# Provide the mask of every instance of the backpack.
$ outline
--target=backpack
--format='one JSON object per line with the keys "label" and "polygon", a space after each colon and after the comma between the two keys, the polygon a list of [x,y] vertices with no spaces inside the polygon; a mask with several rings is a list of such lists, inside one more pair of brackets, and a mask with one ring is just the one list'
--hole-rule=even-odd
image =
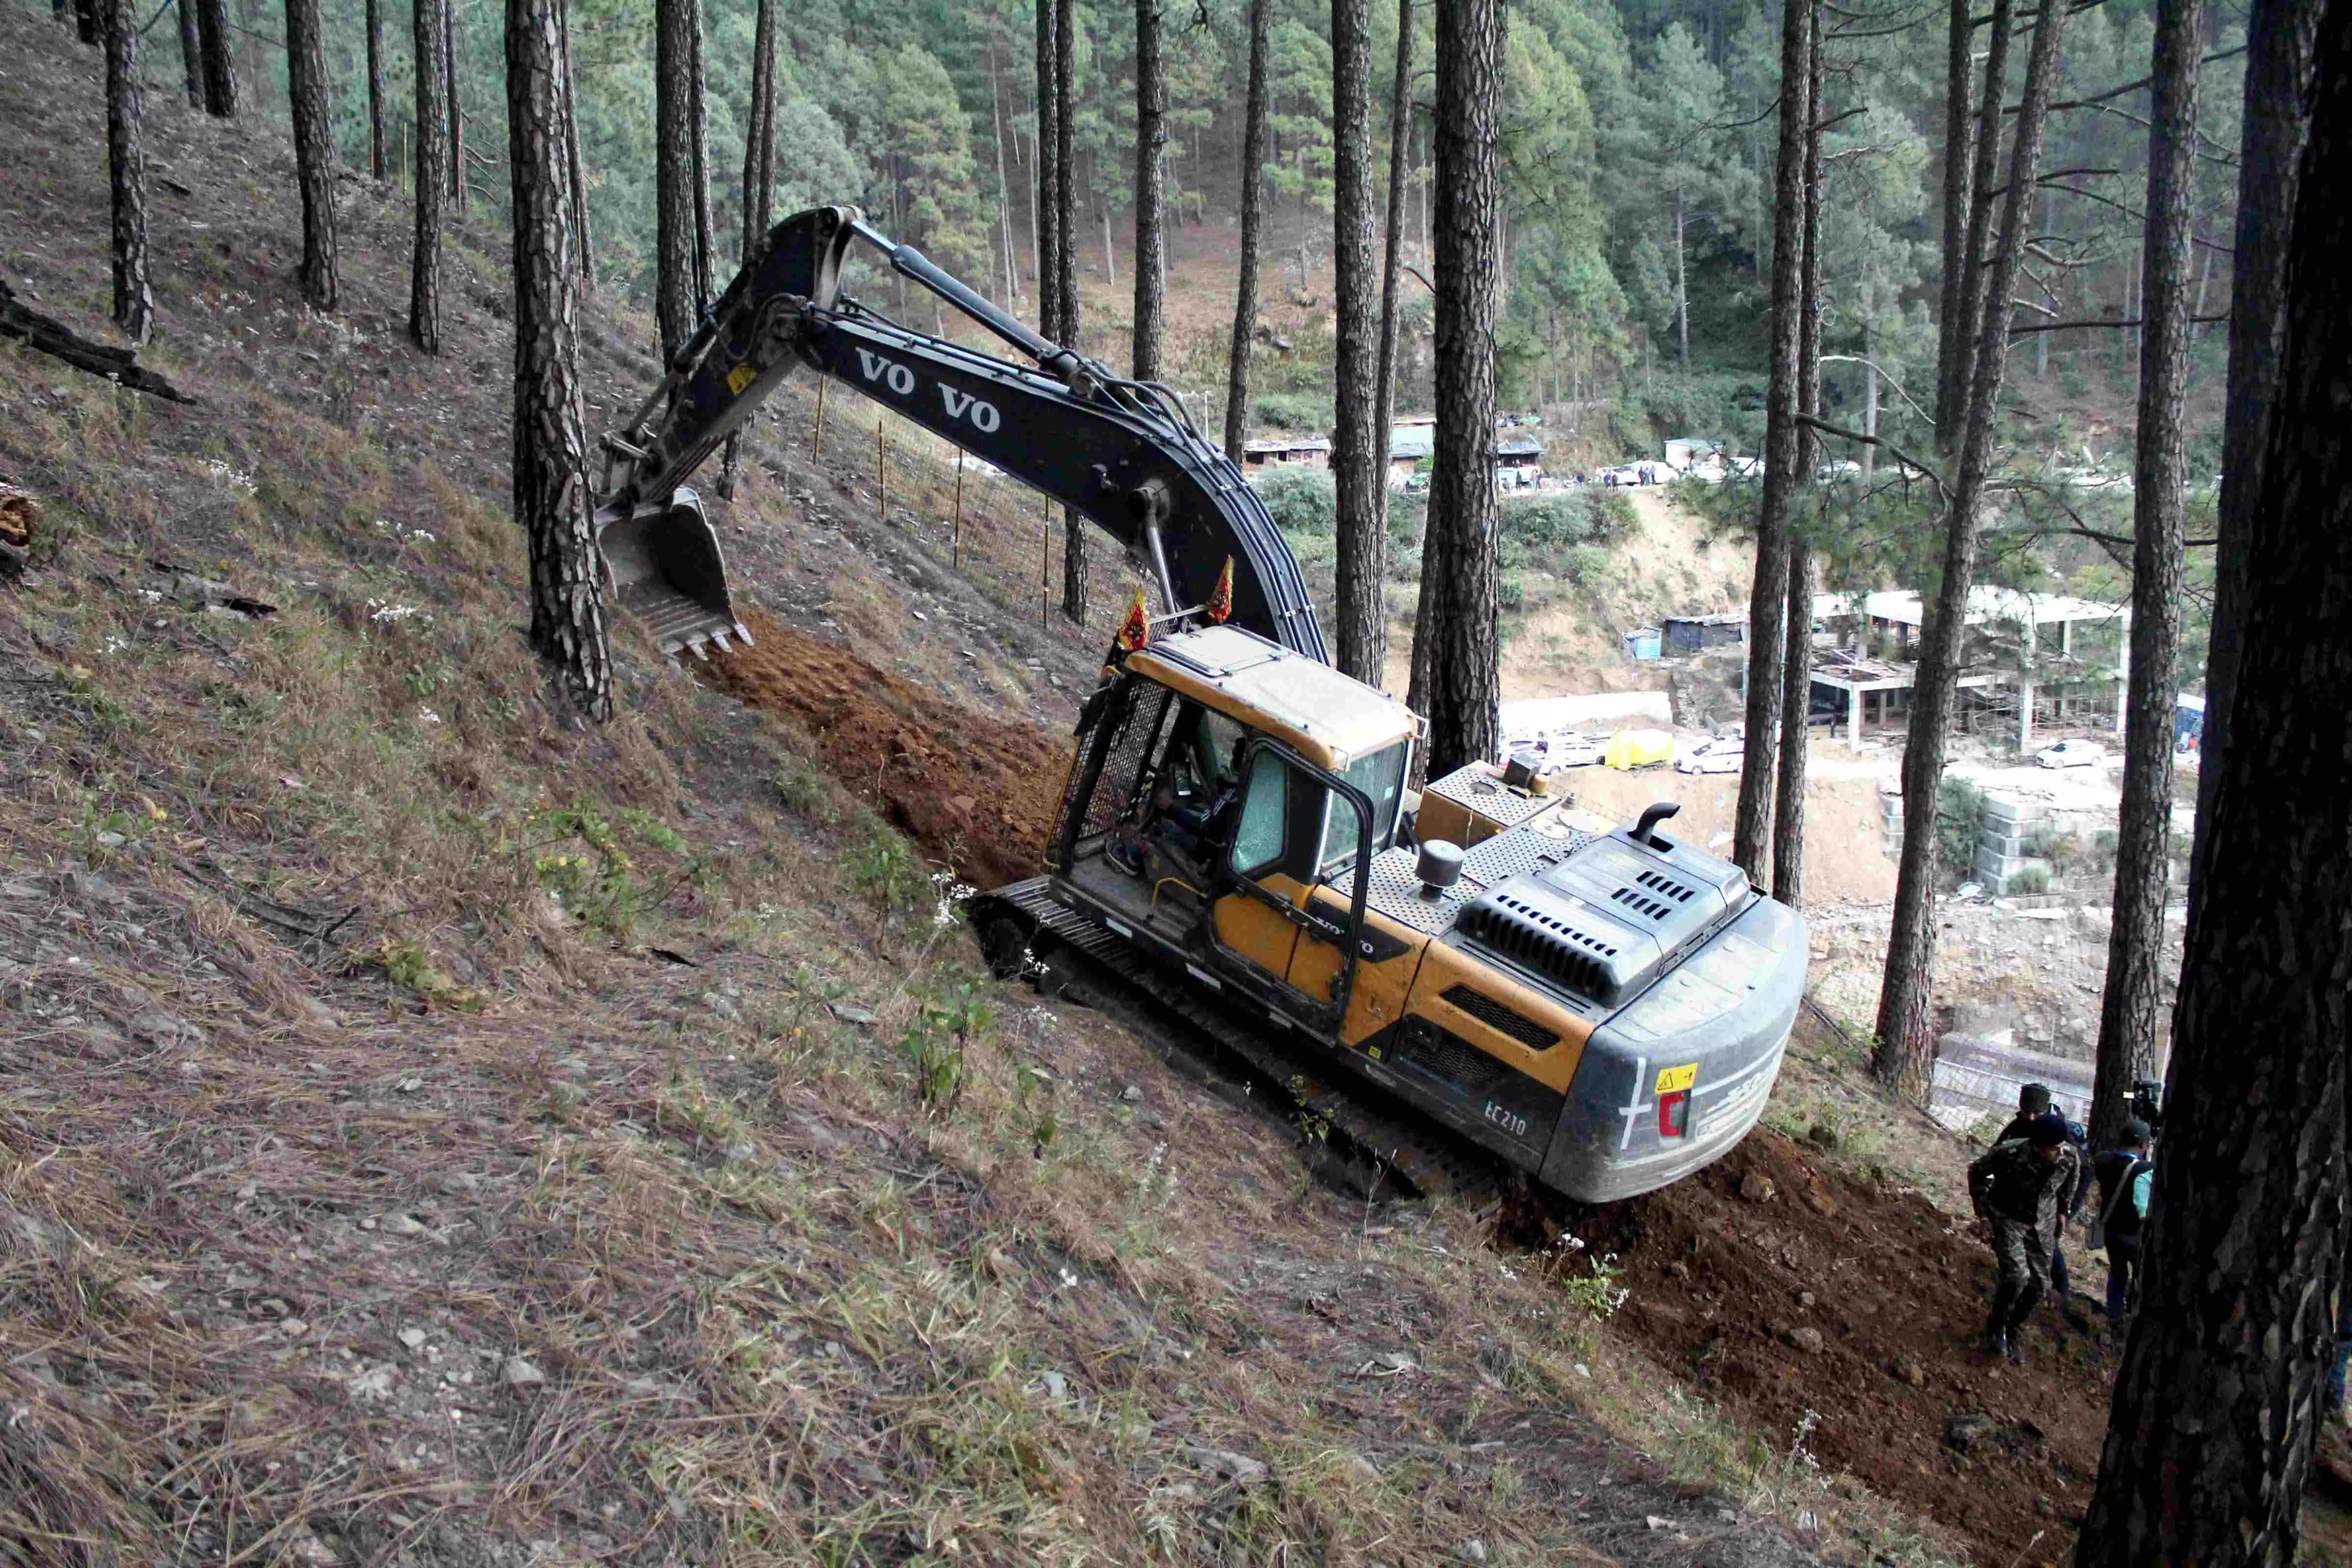
{"label": "backpack", "polygon": [[2085,1247],[2094,1249],[2104,1249],[2106,1245],[2105,1230],[2108,1224],[2129,1196],[2140,1175],[2152,1168],[2153,1162],[2142,1156],[2134,1159],[2126,1169],[2115,1193],[2103,1206],[2099,1215],[2092,1223],[2085,1233]]}

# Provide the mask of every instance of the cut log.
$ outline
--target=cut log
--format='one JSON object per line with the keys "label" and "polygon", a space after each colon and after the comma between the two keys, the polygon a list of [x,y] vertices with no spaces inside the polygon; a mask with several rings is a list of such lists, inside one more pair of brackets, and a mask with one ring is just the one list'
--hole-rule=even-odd
{"label": "cut log", "polygon": [[139,364],[134,353],[91,341],[18,300],[4,279],[0,279],[0,336],[16,337],[80,370],[116,382],[133,390],[170,401],[192,405],[197,400],[176,388],[163,375]]}

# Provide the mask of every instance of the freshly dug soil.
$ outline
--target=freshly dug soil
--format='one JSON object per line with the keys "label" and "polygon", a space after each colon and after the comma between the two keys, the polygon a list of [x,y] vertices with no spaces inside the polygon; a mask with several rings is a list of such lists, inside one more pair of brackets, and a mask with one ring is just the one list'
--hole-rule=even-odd
{"label": "freshly dug soil", "polygon": [[953,703],[929,689],[872,666],[847,651],[754,612],[746,618],[756,645],[713,659],[708,669],[714,684],[744,702],[793,719],[817,741],[826,771],[918,843],[928,855],[983,889],[1034,874],[1054,823],[1071,754],[1068,742],[1022,716],[982,713]]}
{"label": "freshly dug soil", "polygon": [[[2106,1423],[2114,1354],[2105,1347],[2103,1312],[2085,1300],[2045,1300],[2028,1325],[2023,1369],[1995,1361],[1977,1348],[1993,1278],[1992,1254],[1970,1224],[1939,1211],[1916,1193],[1850,1176],[1789,1139],[1759,1128],[1739,1148],[1703,1173],[1629,1205],[1617,1222],[1631,1299],[1618,1320],[1701,1393],[1787,1446],[1810,1411],[1819,1419],[1804,1443],[1828,1469],[1845,1471],[1966,1537],[1989,1564],[2064,1563],[2095,1474]],[[2068,1236],[2070,1263],[2080,1258],[2080,1230]]]}

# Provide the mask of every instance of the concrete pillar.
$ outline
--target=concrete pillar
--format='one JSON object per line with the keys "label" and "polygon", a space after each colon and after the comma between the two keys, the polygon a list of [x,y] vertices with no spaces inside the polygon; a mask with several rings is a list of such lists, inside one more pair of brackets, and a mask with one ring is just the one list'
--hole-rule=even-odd
{"label": "concrete pillar", "polygon": [[1863,694],[1858,688],[1849,689],[1849,716],[1848,731],[1850,743],[1859,740],[1862,732]]}
{"label": "concrete pillar", "polygon": [[2029,752],[2032,745],[2032,732],[2035,696],[2035,684],[2029,679],[2021,679],[2018,689],[2020,700],[2019,721],[2019,748],[2021,753]]}

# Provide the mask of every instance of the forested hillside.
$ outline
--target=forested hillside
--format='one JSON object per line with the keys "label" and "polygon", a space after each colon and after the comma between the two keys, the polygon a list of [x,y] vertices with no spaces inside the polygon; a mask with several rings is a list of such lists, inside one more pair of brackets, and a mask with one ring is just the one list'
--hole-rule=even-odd
{"label": "forested hillside", "polygon": [[[1642,451],[1661,433],[1760,438],[1778,51],[1777,25],[1757,4],[1534,0],[1510,9],[1506,79],[1506,299],[1500,347],[1506,406],[1598,401]],[[773,212],[845,200],[1025,313],[1034,315],[1034,59],[1026,7],[867,2],[781,5]],[[1933,384],[1944,33],[1934,7],[1895,5],[1828,25],[1823,267],[1827,278],[1825,405],[1836,421],[1862,428],[1869,398],[1891,430],[1916,425]],[[2112,0],[2074,23],[2061,64],[2042,251],[2022,290],[2041,324],[2097,323],[2032,337],[2017,389],[2039,451],[2114,459],[2128,442],[2136,319],[2151,0]],[[1177,231],[1170,287],[1203,296],[1175,325],[1194,329],[1169,362],[1205,426],[1221,423],[1223,344],[1247,85],[1247,7],[1236,0],[1166,7],[1168,210]],[[656,243],[653,0],[572,0],[572,63],[593,257],[600,283],[650,300]],[[1273,0],[1268,306],[1330,300],[1331,62],[1328,6]],[[1075,92],[1084,287],[1105,304],[1085,317],[1088,346],[1121,359],[1133,237],[1134,7],[1080,4]],[[369,164],[368,17],[375,16],[387,164],[396,179],[411,167],[414,44],[404,7],[325,0],[325,38],[337,142],[353,167]],[[2213,10],[2199,126],[2197,313],[2212,316],[2227,299],[2242,23]],[[708,174],[719,255],[737,256],[756,19],[754,0],[715,0],[704,8]],[[498,220],[509,198],[497,157],[506,143],[501,20],[486,0],[455,0],[449,16],[471,203]],[[1405,258],[1425,277],[1430,265],[1430,12],[1417,9],[1413,106],[1404,136]],[[250,0],[242,5],[236,58],[266,113],[284,113],[281,18]],[[1267,384],[1254,417],[1320,428],[1329,419],[1327,358],[1303,385]],[[2211,397],[2201,399],[2196,473],[2215,471],[2218,437]],[[1397,5],[1372,0],[1373,58],[1392,59]],[[1426,342],[1407,356],[1402,407],[1427,405]],[[2200,384],[2217,386],[2224,334],[2199,331]],[[1408,338],[1429,334],[1429,296],[1416,285],[1402,300]],[[1398,135],[1382,89],[1372,130],[1382,163]]]}

